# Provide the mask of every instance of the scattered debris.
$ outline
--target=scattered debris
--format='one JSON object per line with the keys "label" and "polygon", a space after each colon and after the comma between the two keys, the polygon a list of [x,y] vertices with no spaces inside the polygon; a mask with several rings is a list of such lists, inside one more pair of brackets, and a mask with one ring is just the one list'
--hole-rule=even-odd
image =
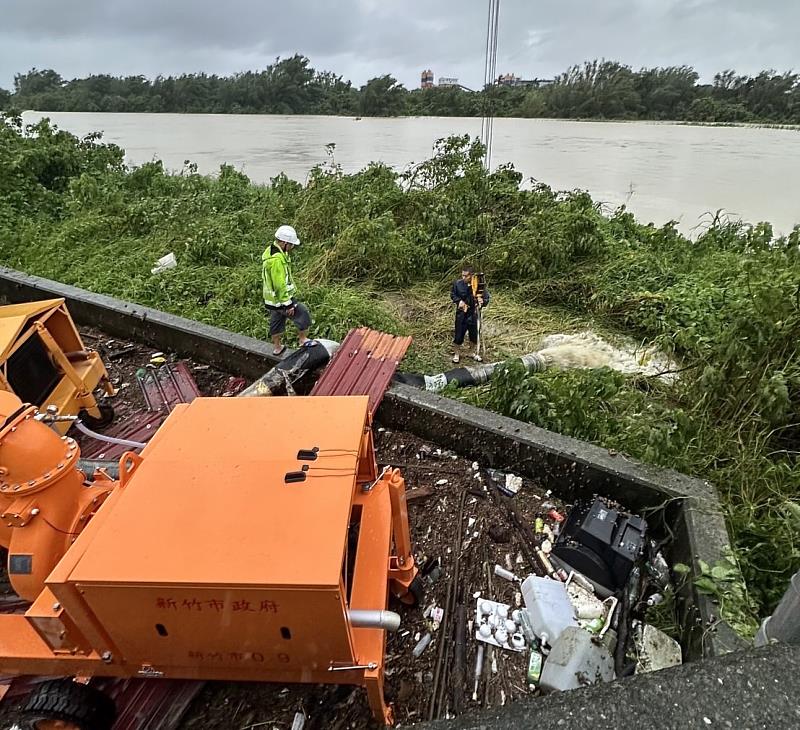
{"label": "scattered debris", "polygon": [[488,533],[491,539],[496,543],[505,544],[511,542],[511,532],[506,528],[497,524],[492,524],[488,529]]}
{"label": "scattered debris", "polygon": [[424,499],[433,495],[435,492],[434,488],[430,486],[424,486],[407,491],[406,496],[407,502],[411,502]]}
{"label": "scattered debris", "polygon": [[151,274],[158,274],[162,272],[177,267],[177,261],[174,253],[172,252],[158,259],[155,266],[151,270]]}
{"label": "scattered debris", "polygon": [[419,640],[413,649],[412,654],[415,658],[419,658],[431,642],[432,640],[432,634],[429,632],[422,636]]}
{"label": "scattered debris", "polygon": [[533,648],[530,651],[527,673],[527,677],[528,683],[534,687],[538,686],[540,680],[543,662],[543,656],[537,649]]}
{"label": "scattered debris", "polygon": [[247,386],[247,382],[245,378],[231,376],[225,384],[224,390],[221,394],[222,397],[232,397],[237,395]]}
{"label": "scattered debris", "polygon": [[633,639],[637,656],[636,673],[651,672],[682,664],[682,653],[680,645],[676,641],[654,626],[633,621]]}
{"label": "scattered debris", "polygon": [[645,537],[647,525],[641,517],[625,514],[598,497],[593,502],[576,505],[565,522],[552,553],[565,566],[582,574],[593,583],[599,595],[605,597],[623,588],[635,564],[642,556],[646,542]]}
{"label": "scattered debris", "polygon": [[[615,679],[614,662],[607,642],[601,641],[579,627],[567,626],[553,643],[552,648],[544,663],[539,686],[544,692],[569,690]],[[611,631],[609,634],[615,642],[616,638]]]}
{"label": "scattered debris", "polygon": [[526,644],[522,629],[519,609],[512,612],[510,605],[479,598],[476,603],[475,623],[476,627],[475,639],[493,645],[499,648],[508,649],[519,652],[526,648]]}
{"label": "scattered debris", "polygon": [[522,478],[513,474],[493,469],[487,469],[486,471],[489,478],[496,488],[508,496],[516,496],[522,486]]}
{"label": "scattered debris", "polygon": [[522,582],[521,588],[526,611],[530,618],[534,630],[542,644],[553,644],[567,627],[578,627],[574,609],[570,600],[565,584],[552,579],[531,575]]}
{"label": "scattered debris", "polygon": [[[491,471],[407,433],[397,433],[379,426],[374,430],[379,463],[397,465],[404,474],[414,547],[425,597],[419,609],[402,609],[401,631],[387,636],[386,694],[393,697],[397,722],[405,725],[483,706],[496,707],[534,691],[563,688],[550,676],[560,663],[566,672],[580,659],[580,667],[571,671],[577,687],[607,677],[617,635],[609,626],[613,615],[622,613],[596,589],[597,580],[583,572],[574,555],[598,557],[611,577],[623,576],[626,562],[637,563],[648,546],[650,555],[643,572],[662,592],[661,580],[670,574],[662,555],[644,536],[644,529],[617,505],[601,502],[609,512],[607,521],[613,534],[638,545],[633,552],[614,552],[595,535],[584,504],[571,510],[540,483],[505,472]],[[324,707],[333,727],[350,730],[371,727],[371,715],[363,694],[348,687],[297,685],[286,688],[270,684],[208,682],[180,725],[182,730],[230,728],[234,708],[237,715],[236,726],[290,727],[299,714],[306,726],[320,726],[312,707]],[[151,351],[118,340],[105,346],[121,353],[109,368],[118,388],[125,382],[135,382],[136,367],[151,362]],[[528,589],[535,577],[566,600],[570,619],[560,632],[544,620],[554,621],[543,605],[535,605]],[[220,395],[231,389],[231,376],[191,361],[187,363],[203,394]],[[477,615],[484,599],[506,611],[501,625],[498,612],[491,642],[470,639],[462,645],[460,632],[477,639],[490,614]],[[136,387],[119,391],[124,413],[143,406],[142,393]],[[647,630],[634,623],[633,638],[637,664],[653,663],[636,640]],[[573,605],[573,593],[582,596],[589,609]],[[575,631],[581,633],[561,646],[560,636]],[[564,545],[574,551],[558,562]],[[465,534],[454,536],[456,520]],[[477,603],[474,617],[469,601]]]}
{"label": "scattered debris", "polygon": [[494,565],[494,573],[495,575],[506,579],[514,583],[521,583],[521,579],[512,572],[503,568],[503,567],[499,565]]}

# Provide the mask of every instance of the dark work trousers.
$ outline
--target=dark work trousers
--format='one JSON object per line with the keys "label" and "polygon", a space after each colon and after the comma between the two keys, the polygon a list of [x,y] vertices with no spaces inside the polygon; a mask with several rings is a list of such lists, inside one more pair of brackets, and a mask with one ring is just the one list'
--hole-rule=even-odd
{"label": "dark work trousers", "polygon": [[456,309],[456,313],[453,344],[460,347],[463,343],[467,333],[471,343],[476,345],[478,338],[477,314],[474,310],[470,312],[464,312],[460,309]]}

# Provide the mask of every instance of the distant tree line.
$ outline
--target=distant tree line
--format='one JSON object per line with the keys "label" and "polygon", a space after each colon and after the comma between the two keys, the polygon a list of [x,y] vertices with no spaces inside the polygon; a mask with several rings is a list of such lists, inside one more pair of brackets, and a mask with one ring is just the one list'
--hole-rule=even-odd
{"label": "distant tree line", "polygon": [[188,74],[147,79],[143,76],[116,77],[102,74],[66,81],[57,71],[35,69],[15,76],[13,92],[0,89],[0,109],[54,111],[218,113],[320,114],[360,116],[480,116],[490,107],[495,115],[549,118],[679,120],[722,123],[735,122],[800,123],[800,75],[789,72],[764,71],[754,76],[738,75],[730,69],[717,74],[712,84],[700,84],[697,72],[689,66],[634,69],[614,61],[596,60],[572,67],[549,84],[533,87],[490,86],[473,92],[455,86],[408,90],[389,74],[373,78],[359,88],[331,72],[314,70],[305,56],[297,55],[277,61],[261,71],[250,71],[227,76]]}

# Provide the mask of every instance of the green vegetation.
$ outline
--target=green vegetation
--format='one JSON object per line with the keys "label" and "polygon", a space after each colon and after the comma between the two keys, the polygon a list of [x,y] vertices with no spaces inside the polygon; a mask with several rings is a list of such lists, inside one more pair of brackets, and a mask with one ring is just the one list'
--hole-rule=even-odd
{"label": "green vegetation", "polygon": [[[276,226],[287,221],[296,225],[305,244],[296,252],[303,295],[316,318],[315,334],[338,338],[358,324],[416,336],[406,368],[430,370],[445,365],[452,313],[447,299],[448,283],[466,257],[486,271],[495,296],[487,315],[493,358],[530,351],[541,334],[592,327],[655,342],[683,361],[681,379],[673,385],[605,370],[556,370],[531,377],[510,365],[491,384],[463,396],[497,411],[655,463],[711,480],[720,491],[747,591],[727,602],[743,632],[755,628],[754,614],[771,610],[800,561],[800,351],[800,225],[787,237],[774,239],[769,224],[743,225],[716,218],[695,242],[684,238],[673,226],[642,226],[623,208],[606,218],[586,192],[555,192],[543,185],[521,191],[521,175],[508,166],[488,175],[481,166],[481,146],[465,137],[439,141],[434,157],[401,176],[379,163],[347,176],[334,165],[313,170],[305,187],[282,176],[261,187],[226,165],[215,178],[199,176],[190,164],[180,175],[167,174],[158,161],[127,170],[120,149],[91,138],[79,140],[42,122],[24,131],[18,118],[0,124],[0,263],[263,338],[267,327],[260,303],[260,254]],[[156,260],[172,250],[180,265],[156,276],[149,273]]]}
{"label": "green vegetation", "polygon": [[766,70],[754,76],[738,75],[730,69],[717,74],[712,84],[700,84],[698,74],[689,66],[638,69],[614,61],[596,60],[572,67],[548,84],[495,85],[473,92],[456,86],[408,90],[389,74],[370,79],[361,89],[333,73],[313,70],[308,59],[300,54],[277,61],[261,71],[249,71],[226,77],[201,73],[148,79],[142,76],[116,77],[101,74],[68,81],[53,69],[33,70],[15,76],[13,93],[0,89],[0,109],[32,109],[44,111],[313,114],[380,116],[414,115],[429,116],[481,116],[488,107],[497,116],[546,117],[550,118],[679,120],[707,123],[741,123],[800,124],[800,75]]}

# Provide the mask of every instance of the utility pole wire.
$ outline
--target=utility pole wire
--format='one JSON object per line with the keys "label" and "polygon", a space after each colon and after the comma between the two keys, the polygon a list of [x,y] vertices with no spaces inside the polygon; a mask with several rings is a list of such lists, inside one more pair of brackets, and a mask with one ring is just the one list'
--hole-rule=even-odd
{"label": "utility pole wire", "polygon": [[490,171],[493,132],[494,110],[494,86],[496,81],[499,20],[499,10],[500,0],[489,0],[489,8],[488,12],[485,56],[484,95],[484,112],[481,127],[481,141],[485,148],[484,163],[485,170]]}

